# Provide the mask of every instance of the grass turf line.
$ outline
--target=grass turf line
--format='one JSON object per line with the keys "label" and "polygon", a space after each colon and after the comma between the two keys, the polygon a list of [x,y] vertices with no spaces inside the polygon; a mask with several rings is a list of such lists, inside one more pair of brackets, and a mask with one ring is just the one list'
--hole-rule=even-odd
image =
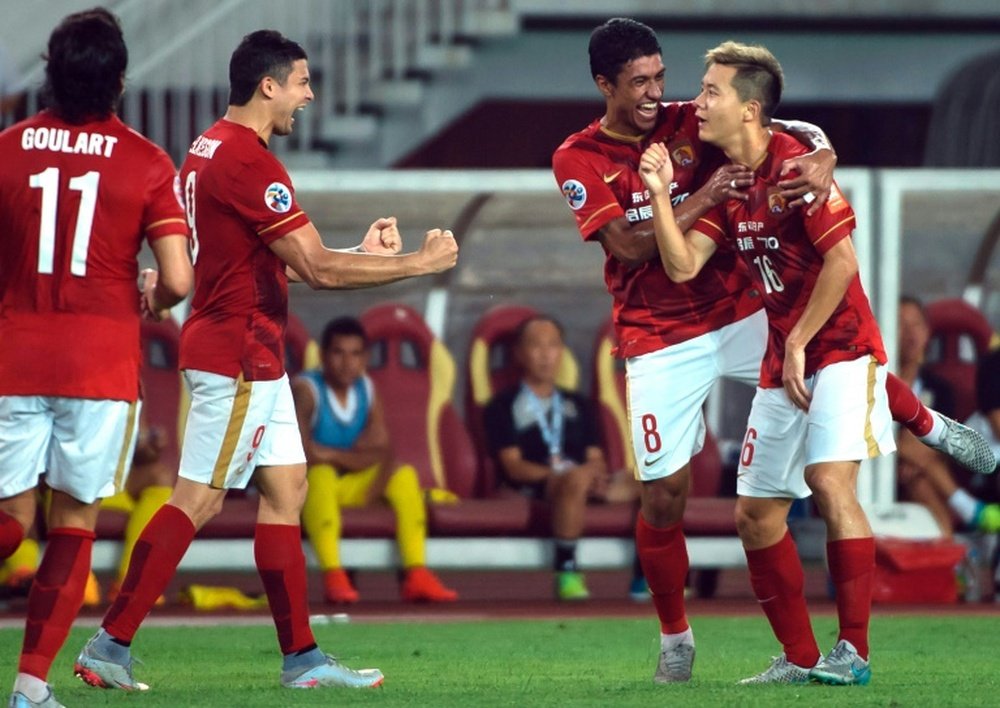
{"label": "grass turf line", "polygon": [[[272,627],[148,627],[140,631],[133,651],[146,663],[135,666],[137,678],[152,685],[152,691],[141,695],[89,688],[71,676],[73,658],[93,630],[75,629],[49,674],[59,699],[68,706],[192,706],[295,706],[342,704],[392,706],[647,706],[671,701],[686,706],[962,706],[995,705],[1000,691],[1000,617],[882,616],[872,622],[873,680],[869,687],[781,686],[737,687],[735,681],[765,669],[772,655],[780,651],[763,618],[695,617],[693,622],[698,644],[694,681],[686,685],[656,686],[651,681],[659,644],[655,620],[599,619],[454,623],[339,624],[314,627],[320,646],[354,668],[378,666],[388,677],[382,689],[292,691],[278,686],[280,662]],[[5,668],[4,701],[13,680],[21,636],[20,630],[0,630],[0,660]],[[822,651],[830,650],[836,635],[835,619],[823,617],[813,622]]]}

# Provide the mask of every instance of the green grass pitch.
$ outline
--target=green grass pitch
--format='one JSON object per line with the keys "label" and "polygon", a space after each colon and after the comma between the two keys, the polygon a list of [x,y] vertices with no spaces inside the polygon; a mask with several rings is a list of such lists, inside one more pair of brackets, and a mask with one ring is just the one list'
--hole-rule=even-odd
{"label": "green grass pitch", "polygon": [[[92,630],[75,629],[49,675],[59,699],[71,708],[97,706],[147,707],[341,705],[409,706],[712,706],[867,706],[916,707],[1000,705],[1000,616],[877,616],[873,623],[873,682],[867,687],[784,686],[743,688],[734,685],[738,679],[764,669],[777,648],[762,617],[693,617],[698,646],[694,680],[687,685],[655,686],[651,680],[657,653],[655,620],[614,619],[458,622],[351,623],[316,626],[315,631],[321,646],[355,668],[378,666],[387,676],[383,688],[365,691],[338,689],[292,691],[278,687],[279,657],[271,626],[146,627],[139,632],[133,651],[144,663],[137,666],[136,677],[152,685],[152,691],[140,695],[89,688],[71,676],[73,657]],[[14,675],[21,636],[20,630],[0,629],[0,657],[5,700]],[[814,623],[822,649],[828,650],[835,638],[835,618],[819,617]]]}

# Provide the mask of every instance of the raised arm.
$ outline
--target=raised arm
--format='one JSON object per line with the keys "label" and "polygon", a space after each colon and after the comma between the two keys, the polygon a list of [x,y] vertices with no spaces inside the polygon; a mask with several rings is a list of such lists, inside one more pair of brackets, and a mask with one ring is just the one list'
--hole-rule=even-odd
{"label": "raised arm", "polygon": [[[331,250],[324,246],[314,225],[310,222],[271,243],[270,248],[285,262],[290,279],[303,281],[314,289],[353,289],[377,286],[407,278],[441,272],[450,269],[457,261],[458,248],[451,231],[436,229],[427,232],[420,250],[403,254]],[[379,222],[377,221],[369,230],[365,243]]]}
{"label": "raised arm", "polygon": [[[747,199],[745,188],[752,184],[752,172],[744,165],[728,164],[720,167],[701,188],[674,207],[671,202],[674,220],[681,232],[687,232],[695,222],[718,204],[730,199]],[[598,231],[597,239],[616,259],[631,267],[635,267],[659,256],[653,223],[647,220],[632,225],[623,216],[608,223]],[[670,201],[668,180],[667,200]]]}
{"label": "raised arm", "polygon": [[837,157],[829,139],[819,127],[803,121],[785,121],[772,119],[771,127],[786,132],[807,147],[812,148],[810,153],[787,160],[782,164],[781,177],[796,171],[795,177],[781,181],[778,186],[783,190],[781,194],[793,208],[808,205],[806,215],[812,215],[818,211],[830,196]]}
{"label": "raised arm", "polygon": [[819,330],[828,320],[843,298],[852,280],[858,272],[857,260],[851,238],[843,238],[823,254],[823,264],[815,286],[801,315],[786,338],[782,380],[789,397],[795,405],[803,410],[808,410],[811,396],[805,384],[805,348]]}
{"label": "raised arm", "polygon": [[672,281],[682,283],[695,278],[717,247],[712,239],[699,232],[690,230],[685,234],[675,219],[669,191],[673,175],[673,170],[669,155],[664,145],[656,142],[644,152],[640,161],[640,175],[650,193],[655,237],[661,262],[666,273]]}

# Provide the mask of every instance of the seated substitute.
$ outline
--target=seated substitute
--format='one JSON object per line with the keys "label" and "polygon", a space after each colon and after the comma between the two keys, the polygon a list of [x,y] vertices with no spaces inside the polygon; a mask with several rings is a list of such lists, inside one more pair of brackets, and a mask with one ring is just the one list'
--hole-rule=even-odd
{"label": "seated substitute", "polygon": [[341,508],[367,507],[385,500],[396,515],[396,536],[404,573],[400,591],[403,600],[415,602],[445,602],[457,600],[457,592],[446,587],[425,565],[426,511],[416,470],[410,465],[395,462],[381,402],[366,371],[369,341],[361,323],[353,317],[341,317],[326,324],[321,341],[321,368],[302,373],[293,383],[293,394],[308,465],[308,491],[301,519],[323,570],[326,601],[333,603],[355,603],[360,596],[341,564],[339,545],[341,533]]}
{"label": "seated substitute", "polygon": [[504,482],[529,496],[550,502],[552,507],[552,531],[555,541],[556,596],[562,600],[584,600],[590,595],[576,561],[577,542],[583,530],[585,508],[589,494],[607,484],[607,468],[593,414],[588,401],[577,394],[558,387],[555,380],[564,345],[562,327],[552,318],[541,314],[525,320],[518,328],[515,339],[515,358],[523,373],[519,383],[497,394],[484,409],[484,424],[491,452],[496,458]]}
{"label": "seated substitute", "polygon": [[[955,531],[954,516],[967,528],[991,532],[1000,531],[1000,505],[985,503],[957,484],[944,454],[924,445],[906,428],[900,430],[897,440],[898,476],[903,497],[927,507],[937,523],[944,537],[950,538]],[[951,417],[954,413],[954,391],[949,383],[925,369],[923,365],[931,332],[925,310],[919,299],[908,295],[900,297],[898,321],[899,376],[927,406]]]}

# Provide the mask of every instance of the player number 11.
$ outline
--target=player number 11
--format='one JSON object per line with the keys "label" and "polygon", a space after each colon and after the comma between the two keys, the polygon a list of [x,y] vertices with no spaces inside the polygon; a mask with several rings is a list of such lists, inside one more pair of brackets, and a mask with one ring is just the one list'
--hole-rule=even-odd
{"label": "player number 11", "polygon": [[[94,170],[70,179],[68,185],[70,189],[81,193],[72,245],[70,271],[73,276],[86,276],[86,263],[96,204],[100,174]],[[59,188],[59,169],[51,166],[40,173],[29,176],[29,187],[42,190],[42,198],[39,237],[38,270],[39,274],[52,274],[54,270],[54,259],[57,207]]]}

